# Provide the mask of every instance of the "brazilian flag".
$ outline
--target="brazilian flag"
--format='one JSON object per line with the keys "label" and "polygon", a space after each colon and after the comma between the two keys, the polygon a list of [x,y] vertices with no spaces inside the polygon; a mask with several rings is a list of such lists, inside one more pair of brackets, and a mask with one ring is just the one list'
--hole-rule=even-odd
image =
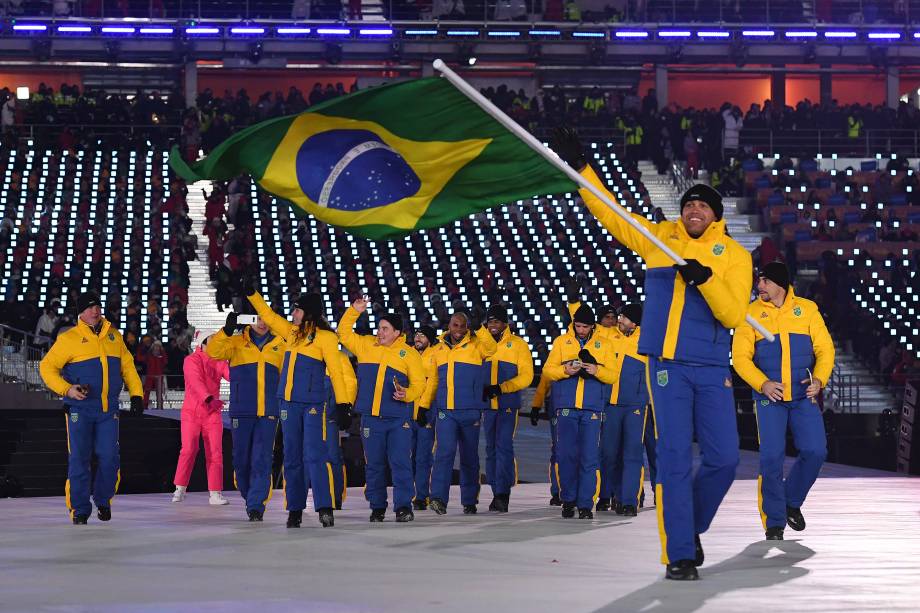
{"label": "brazilian flag", "polygon": [[434,77],[377,87],[325,102],[297,115],[272,119],[244,129],[217,146],[206,158],[187,165],[174,147],[169,162],[177,174],[188,181],[227,180],[244,173],[250,174],[263,189],[293,204],[295,209],[351,233],[371,239],[399,239],[417,229],[439,227],[493,206],[535,196],[576,190],[574,183],[461,93],[445,79]]}

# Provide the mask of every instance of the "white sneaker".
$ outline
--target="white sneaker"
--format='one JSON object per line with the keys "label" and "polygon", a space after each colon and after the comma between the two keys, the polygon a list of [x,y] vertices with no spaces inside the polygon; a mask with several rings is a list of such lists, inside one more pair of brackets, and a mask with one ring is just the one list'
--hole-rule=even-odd
{"label": "white sneaker", "polygon": [[221,492],[217,492],[211,491],[209,498],[209,505],[219,506],[229,504],[229,500],[224,497]]}
{"label": "white sneaker", "polygon": [[186,496],[185,488],[177,487],[172,497],[172,503],[178,503],[183,502]]}

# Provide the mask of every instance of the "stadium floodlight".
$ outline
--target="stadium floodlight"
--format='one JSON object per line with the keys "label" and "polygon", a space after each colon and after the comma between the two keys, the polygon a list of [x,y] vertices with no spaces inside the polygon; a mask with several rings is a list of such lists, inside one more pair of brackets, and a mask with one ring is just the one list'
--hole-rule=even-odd
{"label": "stadium floodlight", "polygon": [[215,35],[220,33],[220,28],[212,26],[193,26],[185,28],[185,33],[191,35]]}
{"label": "stadium floodlight", "polygon": [[236,35],[262,35],[266,31],[264,27],[256,26],[237,26],[230,28],[230,33]]}
{"label": "stadium floodlight", "polygon": [[44,24],[16,24],[12,26],[13,31],[34,32],[43,32],[48,30],[48,26]]}
{"label": "stadium floodlight", "polygon": [[815,31],[803,31],[796,30],[785,32],[785,37],[790,38],[814,38],[819,34]]}
{"label": "stadium floodlight", "polygon": [[854,31],[827,31],[823,33],[825,38],[844,38],[851,39],[857,37],[857,33]]}
{"label": "stadium floodlight", "polygon": [[697,38],[726,38],[730,37],[730,32],[722,31],[697,31]]}
{"label": "stadium floodlight", "polygon": [[88,33],[92,32],[92,27],[87,25],[60,25],[62,26],[57,26],[56,31],[59,33]]}
{"label": "stadium floodlight", "polygon": [[636,39],[640,38],[644,39],[649,37],[649,31],[618,31],[614,33],[616,38],[632,38]]}
{"label": "stadium floodlight", "polygon": [[136,28],[131,26],[101,26],[100,31],[104,34],[133,34],[136,32]]}
{"label": "stadium floodlight", "polygon": [[351,30],[347,28],[317,28],[317,34],[324,35],[338,36],[351,34]]}
{"label": "stadium floodlight", "polygon": [[359,30],[359,34],[363,36],[393,36],[393,30],[388,28],[363,28]]}
{"label": "stadium floodlight", "polygon": [[307,27],[287,26],[283,27],[279,27],[276,29],[276,33],[282,35],[304,35],[312,33],[312,28]]}
{"label": "stadium floodlight", "polygon": [[168,35],[173,34],[175,30],[173,27],[165,26],[155,26],[151,27],[142,27],[139,29],[139,33],[145,35],[161,35],[165,34]]}
{"label": "stadium floodlight", "polygon": [[741,32],[743,37],[770,37],[775,36],[775,30],[745,30]]}
{"label": "stadium floodlight", "polygon": [[438,34],[438,31],[435,29],[412,29],[408,30],[404,30],[404,34],[408,36],[433,36]]}
{"label": "stadium floodlight", "polygon": [[571,36],[578,38],[606,38],[606,32],[589,31],[574,31]]}
{"label": "stadium floodlight", "polygon": [[874,40],[897,40],[901,38],[901,34],[897,32],[868,32],[868,38]]}

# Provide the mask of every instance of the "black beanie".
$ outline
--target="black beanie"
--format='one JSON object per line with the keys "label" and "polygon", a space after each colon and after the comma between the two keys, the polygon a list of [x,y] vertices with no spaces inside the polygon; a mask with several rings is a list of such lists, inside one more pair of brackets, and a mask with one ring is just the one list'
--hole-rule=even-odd
{"label": "black beanie", "polygon": [[402,331],[403,329],[403,323],[402,316],[397,313],[388,313],[380,316],[381,321],[385,321],[389,323],[395,330]]}
{"label": "black beanie", "polygon": [[641,303],[629,303],[621,307],[620,314],[628,319],[636,325],[640,326],[643,312],[643,308]]}
{"label": "black beanie", "polygon": [[775,261],[766,265],[761,271],[759,275],[760,277],[768,279],[784,289],[788,291],[790,284],[790,275],[787,267],[783,262]]}
{"label": "black beanie", "polygon": [[595,315],[592,309],[586,304],[582,303],[576,311],[573,317],[573,322],[588,325],[596,325],[596,320]]}
{"label": "black beanie", "polygon": [[603,317],[609,314],[616,316],[618,312],[616,307],[612,304],[609,304],[602,306],[598,313],[599,319],[603,319]]}
{"label": "black beanie", "polygon": [[420,333],[424,335],[428,340],[429,344],[433,345],[437,343],[437,334],[434,328],[427,325],[423,325],[417,329],[416,333]]}
{"label": "black beanie", "polygon": [[493,319],[508,324],[508,315],[507,308],[501,305],[496,304],[489,307],[487,311],[486,321]]}
{"label": "black beanie", "polygon": [[294,303],[294,307],[303,310],[305,314],[310,315],[313,321],[316,321],[322,317],[323,307],[322,300],[319,294],[315,293],[310,293],[306,294],[301,294]]}
{"label": "black beanie", "polygon": [[91,307],[97,306],[101,306],[101,301],[99,296],[96,292],[88,291],[80,294],[77,300],[77,312],[78,314]]}
{"label": "black beanie", "polygon": [[696,184],[686,191],[682,197],[680,203],[681,214],[687,202],[694,200],[699,200],[707,203],[715,214],[716,220],[721,220],[723,216],[723,207],[721,194],[713,188],[704,184]]}

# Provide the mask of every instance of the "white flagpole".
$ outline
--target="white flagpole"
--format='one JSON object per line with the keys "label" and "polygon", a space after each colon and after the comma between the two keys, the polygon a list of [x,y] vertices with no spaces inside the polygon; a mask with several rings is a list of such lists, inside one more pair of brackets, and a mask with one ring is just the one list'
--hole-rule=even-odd
{"label": "white flagpole", "polygon": [[[640,223],[627,211],[559,158],[557,154],[544,145],[459,76],[440,59],[433,61],[433,68],[438,71],[460,91],[479,106],[532,149],[565,174],[582,188],[587,190],[604,203],[615,213],[632,226],[678,265],[687,264],[683,259]],[[748,314],[746,321],[767,340],[772,342],[775,337]]]}

